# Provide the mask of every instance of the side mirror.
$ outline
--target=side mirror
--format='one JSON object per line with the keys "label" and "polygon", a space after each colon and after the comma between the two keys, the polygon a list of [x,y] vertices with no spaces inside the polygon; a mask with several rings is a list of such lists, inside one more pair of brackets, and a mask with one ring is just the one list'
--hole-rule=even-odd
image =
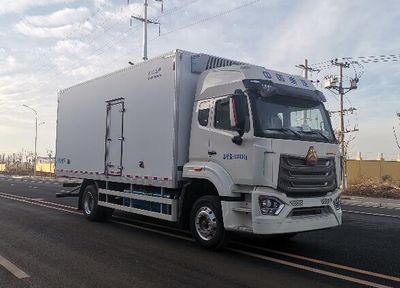
{"label": "side mirror", "polygon": [[239,135],[233,137],[232,141],[237,145],[241,145],[242,141],[242,137],[245,131],[246,121],[247,115],[246,111],[247,111],[246,107],[247,103],[246,98],[242,90],[238,89],[234,93],[229,99],[230,117],[231,126],[235,128]]}

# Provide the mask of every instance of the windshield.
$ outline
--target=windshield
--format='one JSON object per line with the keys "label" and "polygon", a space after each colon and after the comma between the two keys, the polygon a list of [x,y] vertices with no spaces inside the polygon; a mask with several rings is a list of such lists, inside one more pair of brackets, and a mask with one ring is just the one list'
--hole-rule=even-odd
{"label": "windshield", "polygon": [[268,97],[262,97],[256,94],[253,98],[255,109],[254,117],[256,136],[264,137],[290,139],[295,139],[308,141],[327,142],[334,143],[336,140],[332,130],[328,114],[321,102],[304,99],[297,97],[283,96],[279,95]]}

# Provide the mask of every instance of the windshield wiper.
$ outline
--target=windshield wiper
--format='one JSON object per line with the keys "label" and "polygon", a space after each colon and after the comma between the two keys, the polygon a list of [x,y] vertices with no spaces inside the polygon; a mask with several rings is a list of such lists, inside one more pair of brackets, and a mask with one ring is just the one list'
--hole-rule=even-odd
{"label": "windshield wiper", "polygon": [[296,136],[300,139],[302,138],[300,134],[296,131],[294,129],[288,128],[268,128],[264,130],[277,131],[286,132],[288,131],[295,135]]}
{"label": "windshield wiper", "polygon": [[310,131],[302,131],[302,133],[311,134],[317,134],[323,138],[328,142],[331,142],[331,139],[330,139],[321,132],[322,131],[316,130],[312,130]]}

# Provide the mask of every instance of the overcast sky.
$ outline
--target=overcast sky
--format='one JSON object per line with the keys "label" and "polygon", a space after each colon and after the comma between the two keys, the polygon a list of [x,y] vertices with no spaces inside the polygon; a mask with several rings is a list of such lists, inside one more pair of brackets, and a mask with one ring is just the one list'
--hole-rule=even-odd
{"label": "overcast sky", "polygon": [[[21,105],[27,104],[39,112],[39,122],[46,122],[39,126],[38,149],[39,155],[44,155],[47,149],[54,150],[58,90],[86,80],[127,66],[128,61],[139,62],[142,56],[142,25],[135,21],[130,29],[129,20],[131,14],[140,15],[142,11],[142,1],[132,1],[128,7],[126,0],[0,0],[0,153],[18,152],[23,149],[34,151],[34,113]],[[302,73],[295,65],[303,63],[306,57],[310,63],[317,63],[335,58],[380,55],[400,55],[400,1],[346,0],[303,1],[289,0],[282,1],[264,0],[216,17],[210,17],[254,1],[250,0],[165,0],[163,15],[158,2],[149,0],[149,16],[161,21],[161,36],[158,35],[158,26],[149,26],[149,58],[177,48],[235,59],[290,73]],[[347,118],[346,125],[349,130],[358,125],[359,131],[351,145],[351,155],[359,151],[369,158],[376,158],[377,152],[383,152],[388,159],[395,158],[398,153],[391,126],[396,125],[400,135],[400,126],[395,114],[400,111],[399,89],[400,77],[400,62],[364,64],[364,72],[359,83],[359,88],[346,95],[345,106],[357,107],[357,113]],[[327,109],[336,111],[339,105],[337,97],[327,90],[320,87],[328,98]],[[312,80],[322,80],[324,76],[338,73],[336,68],[312,74]],[[346,75],[353,78],[355,73],[353,69],[346,69]],[[338,126],[338,119],[333,119],[333,125]]]}

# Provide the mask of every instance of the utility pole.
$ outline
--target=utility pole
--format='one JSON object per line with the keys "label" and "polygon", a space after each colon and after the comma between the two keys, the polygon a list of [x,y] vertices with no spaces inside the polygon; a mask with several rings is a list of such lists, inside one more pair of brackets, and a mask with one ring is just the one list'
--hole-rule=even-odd
{"label": "utility pole", "polygon": [[302,69],[304,71],[303,75],[305,79],[308,79],[308,71],[315,72],[319,72],[319,70],[317,69],[311,68],[313,67],[308,66],[308,59],[305,59],[305,60],[304,64],[295,65],[295,67]]}
{"label": "utility pole", "polygon": [[[343,99],[344,101],[343,84],[343,66],[346,64],[335,62],[337,63],[335,64],[339,66],[339,92],[340,100],[339,98],[340,104],[340,136],[341,154],[343,158],[346,157],[345,154],[344,132],[344,113],[343,109],[344,109],[343,105],[344,107]],[[343,190],[345,187],[345,183],[344,176],[342,180]],[[346,171],[345,164],[343,165],[343,169],[345,173]],[[345,162],[342,162],[346,164],[346,160],[342,160]],[[346,173],[343,174],[346,175]]]}
{"label": "utility pole", "polygon": [[308,59],[305,59],[305,62],[304,67],[305,67],[304,71],[304,75],[305,79],[308,79],[308,69],[309,71],[308,63]]}
{"label": "utility pole", "polygon": [[34,112],[35,116],[35,135],[34,152],[34,162],[33,167],[34,165],[33,172],[34,176],[36,176],[36,172],[37,156],[37,138],[38,124],[37,120],[38,116],[38,114],[36,110],[27,105],[23,104],[22,106],[23,106],[29,109]]}
{"label": "utility pole", "polygon": [[[144,7],[143,17],[132,15],[130,21],[130,26],[132,26],[132,23],[133,19],[143,22],[143,60],[148,60],[147,45],[148,40],[147,39],[147,24],[154,24],[159,25],[159,35],[160,33],[160,22],[155,20],[152,20],[148,19],[148,0],[144,0],[143,8]],[[160,2],[161,4],[161,8],[163,11],[163,0],[155,0],[156,2]],[[129,0],[128,0],[128,4],[129,4]]]}
{"label": "utility pole", "polygon": [[351,132],[358,131],[358,129],[350,130],[345,130],[344,123],[344,114],[348,111],[353,112],[356,108],[344,109],[344,95],[351,90],[357,89],[357,84],[359,80],[356,75],[355,79],[350,79],[350,87],[343,87],[343,68],[349,68],[352,63],[347,61],[339,62],[338,59],[335,59],[330,62],[334,66],[339,66],[339,77],[333,76],[325,77],[325,88],[337,90],[339,95],[339,111],[334,111],[339,113],[340,118],[340,122],[339,141],[341,150],[342,160],[342,188],[345,189],[346,187],[346,175],[347,170],[346,163],[346,159],[347,155],[345,139],[345,133]]}
{"label": "utility pole", "polygon": [[[296,65],[295,67],[302,69],[304,71],[303,75],[305,79],[308,79],[308,71],[315,72],[319,71],[318,70],[311,68],[313,67],[308,66],[308,59],[305,59],[304,64]],[[307,110],[303,111],[303,124],[306,124],[307,122]]]}

